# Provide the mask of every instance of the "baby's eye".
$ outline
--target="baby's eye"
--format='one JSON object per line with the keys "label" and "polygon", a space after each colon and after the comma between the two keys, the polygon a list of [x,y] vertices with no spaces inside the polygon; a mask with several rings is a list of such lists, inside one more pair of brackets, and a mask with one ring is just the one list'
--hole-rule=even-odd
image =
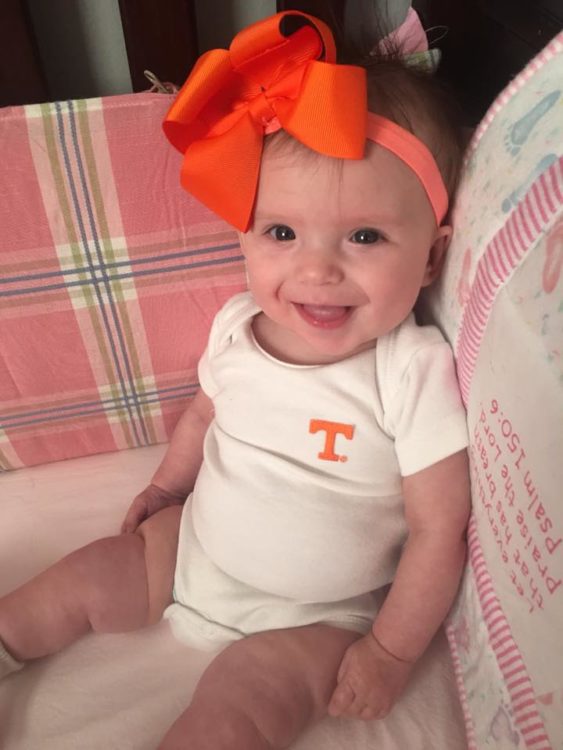
{"label": "baby's eye", "polygon": [[269,229],[267,233],[275,240],[280,242],[284,242],[294,240],[296,237],[295,233],[289,226],[283,225],[275,225]]}
{"label": "baby's eye", "polygon": [[383,236],[378,230],[367,228],[362,228],[353,233],[351,237],[351,241],[358,244],[373,244],[378,242],[382,240]]}

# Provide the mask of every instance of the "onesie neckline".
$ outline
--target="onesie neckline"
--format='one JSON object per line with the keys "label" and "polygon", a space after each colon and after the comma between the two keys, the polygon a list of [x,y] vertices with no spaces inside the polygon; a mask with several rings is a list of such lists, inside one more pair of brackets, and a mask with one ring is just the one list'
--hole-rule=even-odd
{"label": "onesie neckline", "polygon": [[258,352],[267,359],[275,364],[288,368],[299,370],[303,370],[333,367],[345,362],[349,362],[355,358],[359,358],[370,353],[374,354],[377,346],[377,342],[373,347],[336,361],[328,363],[321,363],[301,364],[289,362],[276,357],[263,348],[258,341],[255,335],[252,324],[256,316],[263,311],[259,310],[247,319],[247,324],[248,334],[251,342]]}

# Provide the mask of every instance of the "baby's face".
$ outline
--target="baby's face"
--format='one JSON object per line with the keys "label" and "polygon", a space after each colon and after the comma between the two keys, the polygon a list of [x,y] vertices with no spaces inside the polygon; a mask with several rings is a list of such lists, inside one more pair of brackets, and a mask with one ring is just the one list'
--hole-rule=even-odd
{"label": "baby's face", "polygon": [[241,237],[251,291],[264,313],[255,320],[254,330],[260,344],[277,357],[299,363],[316,363],[337,361],[374,346],[376,340],[400,324],[412,310],[421,288],[429,284],[438,273],[450,233],[450,227],[438,228],[428,199],[416,176],[402,161],[383,148],[369,142],[366,157],[360,161],[339,161],[298,151],[291,153],[266,151],[263,159],[252,228]]}

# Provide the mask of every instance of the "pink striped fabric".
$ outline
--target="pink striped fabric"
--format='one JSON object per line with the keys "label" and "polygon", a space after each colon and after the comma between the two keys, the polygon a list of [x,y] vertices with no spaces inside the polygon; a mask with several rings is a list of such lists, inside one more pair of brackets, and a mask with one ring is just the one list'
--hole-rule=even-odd
{"label": "pink striped fabric", "polygon": [[[509,622],[501,606],[480,545],[475,518],[474,515],[470,521],[468,535],[469,557],[485,623],[489,634],[489,640],[506,686],[512,705],[514,722],[521,732],[527,747],[537,750],[551,750],[552,747],[537,706],[535,693],[522,656],[512,634]],[[468,737],[474,733],[471,725],[468,729]],[[466,720],[471,721],[471,717],[466,715]]]}
{"label": "pink striped fabric", "polygon": [[563,156],[538,177],[506,222],[488,244],[478,263],[469,300],[464,311],[456,347],[458,371],[464,402],[467,406],[473,374],[481,342],[496,295],[501,287],[505,284],[531,247],[563,205]]}
{"label": "pink striped fabric", "polygon": [[454,670],[459,697],[464,719],[467,741],[467,750],[478,750],[478,747],[474,724],[468,699],[464,679],[463,669],[459,653],[453,626],[450,624],[446,626],[446,635],[448,639]]}

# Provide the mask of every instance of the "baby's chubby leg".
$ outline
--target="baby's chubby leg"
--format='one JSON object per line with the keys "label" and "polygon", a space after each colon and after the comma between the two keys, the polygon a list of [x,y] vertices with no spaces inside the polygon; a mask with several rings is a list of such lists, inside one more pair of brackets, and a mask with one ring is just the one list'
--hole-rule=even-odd
{"label": "baby's chubby leg", "polygon": [[135,533],[101,539],[73,552],[19,588],[0,599],[0,640],[9,654],[19,662],[41,657],[58,651],[91,630],[99,632],[126,632],[158,622],[167,604],[171,603],[181,507],[173,506],[156,513],[143,523]]}
{"label": "baby's chubby leg", "polygon": [[279,750],[289,747],[307,726],[326,715],[328,703],[336,685],[338,670],[346,649],[361,636],[354,632],[322,624],[264,632],[236,642],[219,654],[201,678],[190,706],[176,721],[159,746],[159,750]]}

